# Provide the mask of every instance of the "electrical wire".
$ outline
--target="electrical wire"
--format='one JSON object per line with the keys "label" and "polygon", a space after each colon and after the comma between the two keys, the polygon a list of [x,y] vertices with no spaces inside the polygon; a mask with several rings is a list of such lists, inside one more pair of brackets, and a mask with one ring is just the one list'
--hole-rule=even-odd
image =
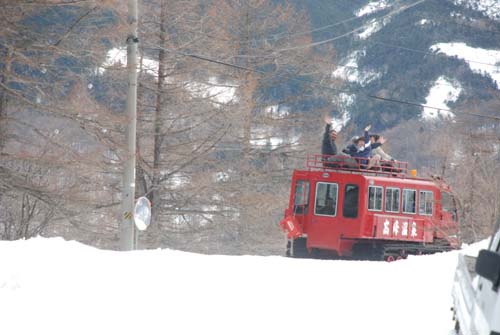
{"label": "electrical wire", "polygon": [[[287,51],[309,48],[329,43],[353,34],[366,28],[372,25],[374,22],[370,22],[343,34],[327,39],[311,43],[304,45],[300,45],[292,47],[284,48],[276,50],[275,53],[279,53]],[[380,21],[414,7],[428,0],[420,0],[411,4],[394,10],[383,16],[378,19]]]}
{"label": "electrical wire", "polygon": [[[387,98],[375,95],[359,92],[354,92],[320,84],[306,79],[288,76],[284,76],[288,79],[305,83],[315,87],[339,92],[349,94],[358,94],[374,99],[386,102],[397,103],[417,107],[430,109],[458,114],[462,114],[474,116],[493,120],[500,121],[500,117],[480,114],[471,112],[450,110],[450,109],[436,107],[413,102],[405,101],[392,98]],[[229,63],[211,58],[206,56],[178,51],[159,47],[157,48],[169,53],[200,60],[216,64],[241,70],[266,75],[270,74],[265,71]]]}
{"label": "electrical wire", "polygon": [[[367,43],[382,45],[387,47],[413,52],[419,53],[432,56],[442,56],[441,54],[412,48],[401,46],[396,45],[384,42],[371,41],[367,41]],[[490,66],[497,67],[499,67],[499,65],[483,62],[466,59],[462,59],[467,62],[472,63]]]}
{"label": "electrical wire", "polygon": [[353,16],[346,19],[342,20],[338,22],[329,24],[312,29],[303,31],[293,32],[295,33],[284,32],[276,33],[264,38],[254,39],[248,41],[247,39],[243,40],[233,40],[233,39],[216,36],[212,34],[197,30],[184,28],[188,32],[197,34],[201,34],[207,37],[223,41],[241,44],[250,43],[256,43],[269,41],[273,41],[275,42],[281,39],[288,38],[305,35],[321,31],[347,23],[353,21],[362,19],[362,16]]}

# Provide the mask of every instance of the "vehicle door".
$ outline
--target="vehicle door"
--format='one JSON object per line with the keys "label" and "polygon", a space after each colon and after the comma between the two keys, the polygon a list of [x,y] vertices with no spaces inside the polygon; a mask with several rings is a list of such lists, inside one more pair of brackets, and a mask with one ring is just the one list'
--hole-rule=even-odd
{"label": "vehicle door", "polygon": [[312,203],[312,216],[308,231],[308,240],[314,247],[327,248],[331,248],[336,241],[333,237],[336,230],[338,230],[337,224],[338,224],[337,216],[338,212],[339,185],[337,182],[327,181],[315,181],[314,190],[314,195]]}
{"label": "vehicle door", "polygon": [[310,182],[303,176],[298,175],[295,180],[292,203],[293,203],[293,214],[301,225],[307,225],[307,219],[310,209]]}

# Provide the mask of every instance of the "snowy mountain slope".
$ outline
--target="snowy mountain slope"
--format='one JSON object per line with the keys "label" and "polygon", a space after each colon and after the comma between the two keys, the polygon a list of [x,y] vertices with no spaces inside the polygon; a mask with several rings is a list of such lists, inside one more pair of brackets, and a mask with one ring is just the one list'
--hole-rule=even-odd
{"label": "snowy mountain slope", "polygon": [[[486,102],[495,98],[491,92],[499,89],[494,81],[500,68],[497,59],[491,60],[499,52],[500,28],[500,3],[495,0],[431,0],[422,2],[406,0],[402,1],[350,1],[340,0],[333,3],[319,0],[306,5],[314,28],[318,29],[314,35],[315,40],[323,40],[338,36],[345,36],[334,41],[336,54],[332,61],[339,66],[333,73],[335,77],[344,79],[344,88],[355,94],[354,101],[347,110],[352,124],[359,125],[371,123],[379,130],[389,128],[411,118],[429,117],[428,111],[422,108],[374,100],[368,95],[375,95],[397,100],[426,104],[439,78],[444,77],[462,87],[458,96],[447,102],[442,101],[440,107],[451,109],[472,98]],[[494,64],[490,66],[467,62],[470,52],[475,52],[473,61]],[[419,4],[401,12],[397,10],[418,2]],[[468,47],[450,49],[453,42],[455,46],[464,45]],[[335,26],[322,29],[332,22],[339,22]],[[435,46],[443,46],[439,53]]]}
{"label": "snowy mountain slope", "polygon": [[500,2],[497,0],[452,0],[455,4],[464,6],[480,12],[493,19],[500,20]]}
{"label": "snowy mountain slope", "polygon": [[416,257],[392,263],[383,262],[298,260],[280,257],[232,256],[208,256],[168,250],[125,252],[104,251],[60,239],[37,238],[25,241],[0,242],[0,255],[2,262],[0,269],[0,314],[2,318],[2,333],[12,335],[27,334],[259,334],[449,334],[452,328],[450,291],[458,252]]}
{"label": "snowy mountain slope", "polygon": [[453,117],[455,115],[451,112],[448,112],[449,107],[447,105],[448,102],[455,102],[461,93],[462,89],[459,83],[455,83],[455,85],[444,77],[439,77],[435,82],[434,86],[431,89],[428,96],[426,97],[425,106],[431,106],[444,109],[439,111],[431,108],[423,107],[422,119],[433,119],[439,116],[447,118]]}
{"label": "snowy mountain slope", "polygon": [[430,50],[443,53],[449,56],[456,57],[465,61],[474,73],[478,73],[482,75],[491,77],[494,81],[498,89],[500,89],[500,66],[496,65],[500,63],[500,49],[496,50],[492,50],[479,48],[474,48],[469,46],[464,43],[441,43],[431,46]]}

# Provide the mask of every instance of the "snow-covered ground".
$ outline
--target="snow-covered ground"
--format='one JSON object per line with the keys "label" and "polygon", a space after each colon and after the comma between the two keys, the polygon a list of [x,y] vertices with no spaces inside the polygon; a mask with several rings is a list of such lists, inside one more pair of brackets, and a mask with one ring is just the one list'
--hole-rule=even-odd
{"label": "snow-covered ground", "polygon": [[457,82],[452,82],[443,76],[441,76],[436,80],[429,93],[426,99],[425,105],[444,109],[442,110],[437,110],[433,108],[423,107],[422,118],[425,119],[433,119],[438,117],[451,118],[455,115],[454,114],[446,110],[450,110],[446,103],[455,102],[458,98],[462,90],[461,85]]}
{"label": "snow-covered ground", "polygon": [[273,128],[269,126],[264,126],[252,129],[251,136],[250,144],[255,147],[266,147],[270,149],[275,149],[281,146],[288,145],[292,147],[298,145],[300,142],[300,135],[292,135],[289,137],[281,137],[273,136]]}
{"label": "snow-covered ground", "polygon": [[386,25],[390,22],[391,17],[387,17],[382,20],[373,19],[367,24],[366,29],[364,29],[361,33],[357,34],[358,37],[365,40],[372,35],[380,30]]}
{"label": "snow-covered ground", "polygon": [[339,113],[333,116],[332,122],[332,126],[335,131],[340,132],[347,124],[351,118],[351,114],[350,109],[353,105],[356,99],[356,95],[354,94],[340,93],[334,97],[333,102],[338,107]]}
{"label": "snow-covered ground", "polygon": [[429,49],[432,51],[445,54],[449,56],[454,56],[467,62],[472,71],[483,75],[487,74],[495,81],[498,88],[500,89],[500,50],[493,50],[471,47],[464,43],[440,43],[432,45]]}
{"label": "snow-covered ground", "polygon": [[[185,83],[185,88],[195,97],[208,98],[215,104],[227,104],[236,100],[236,91],[237,87],[231,83],[221,82],[215,77],[210,77],[206,83],[196,82],[191,82]],[[126,48],[113,48],[109,50],[106,55],[106,58],[102,65],[97,69],[97,73],[103,75],[109,67],[117,66],[126,67],[127,63],[127,53]],[[158,61],[145,57],[141,57],[138,71],[141,70],[145,73],[157,78],[159,66]],[[89,86],[89,90],[93,87]]]}
{"label": "snow-covered ground", "polygon": [[[109,50],[106,55],[106,58],[102,65],[97,70],[99,74],[103,75],[106,71],[107,68],[114,66],[119,66],[126,67],[127,63],[127,51],[125,47],[119,48],[113,48]],[[142,57],[141,62],[142,70],[146,73],[158,78],[158,62],[152,59],[146,57]]]}
{"label": "snow-covered ground", "polygon": [[186,84],[186,89],[190,92],[192,96],[204,98],[208,98],[212,101],[217,104],[227,104],[232,102],[236,100],[236,92],[237,86],[231,83],[220,83],[216,77],[210,77],[208,83],[197,83],[195,82]]}
{"label": "snow-covered ground", "polygon": [[338,78],[352,82],[358,83],[362,86],[366,85],[382,76],[382,74],[374,71],[364,71],[358,68],[358,60],[366,55],[366,50],[358,50],[353,52],[340,62],[340,65],[333,71],[332,76]]}
{"label": "snow-covered ground", "polygon": [[388,8],[390,5],[389,5],[387,0],[381,0],[377,1],[371,1],[367,4],[358,10],[354,13],[357,17],[361,17],[365,15],[368,15],[381,10]]}
{"label": "snow-covered ground", "polygon": [[483,13],[490,18],[500,20],[500,0],[450,0],[457,5],[461,5],[466,7]]}
{"label": "snow-covered ground", "polygon": [[60,239],[35,238],[27,241],[0,242],[0,301],[1,333],[6,335],[29,334],[71,335],[122,334],[219,334],[319,334],[450,335],[453,327],[450,310],[451,302],[450,294],[457,257],[457,252],[415,257],[393,263],[358,261],[298,260],[281,257],[235,256],[210,256],[167,250],[123,252],[105,251]]}

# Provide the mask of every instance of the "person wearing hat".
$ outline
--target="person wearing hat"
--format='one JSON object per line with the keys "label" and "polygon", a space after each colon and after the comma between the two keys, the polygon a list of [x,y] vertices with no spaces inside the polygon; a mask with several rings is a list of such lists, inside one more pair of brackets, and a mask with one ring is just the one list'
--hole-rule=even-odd
{"label": "person wearing hat", "polygon": [[382,143],[371,143],[368,132],[372,125],[368,125],[364,130],[364,136],[353,136],[351,139],[351,144],[346,147],[343,152],[355,158],[359,165],[358,167],[365,169],[370,168],[378,163],[379,157],[375,157],[372,161],[371,155],[371,151],[376,148],[382,145]]}
{"label": "person wearing hat", "polygon": [[356,145],[357,141],[358,143],[359,136],[353,136],[350,143],[347,147],[342,150],[342,152],[351,156],[354,156],[356,152],[357,154],[358,149]]}
{"label": "person wearing hat", "polygon": [[365,169],[369,169],[375,166],[378,166],[380,159],[379,155],[372,156],[372,149],[380,147],[383,143],[377,142],[379,143],[371,143],[370,138],[368,131],[369,131],[372,125],[367,125],[364,130],[364,136],[357,139],[356,144],[357,151],[351,156],[355,157],[360,162],[361,168]]}

